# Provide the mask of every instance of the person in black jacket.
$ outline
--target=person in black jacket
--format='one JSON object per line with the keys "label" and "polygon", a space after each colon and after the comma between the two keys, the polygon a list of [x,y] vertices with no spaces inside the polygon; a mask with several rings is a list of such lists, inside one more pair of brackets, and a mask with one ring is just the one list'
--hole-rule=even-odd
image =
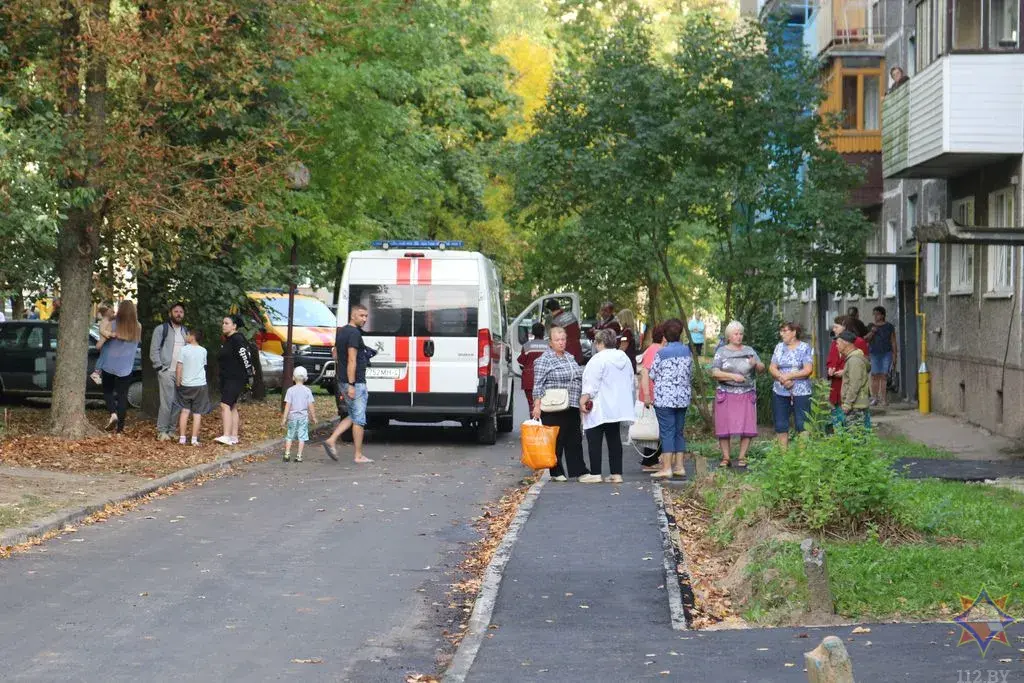
{"label": "person in black jacket", "polygon": [[237,403],[246,386],[251,384],[255,370],[247,339],[240,331],[243,325],[243,318],[236,314],[224,318],[222,322],[222,330],[225,340],[221,347],[218,357],[221,394],[221,408],[223,428],[223,434],[214,440],[225,445],[233,445],[238,443],[239,424],[240,420]]}

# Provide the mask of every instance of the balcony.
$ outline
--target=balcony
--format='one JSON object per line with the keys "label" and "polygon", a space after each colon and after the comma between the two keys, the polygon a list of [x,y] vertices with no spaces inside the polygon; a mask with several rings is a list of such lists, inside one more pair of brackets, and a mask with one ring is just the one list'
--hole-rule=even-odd
{"label": "balcony", "polygon": [[866,0],[821,0],[806,24],[804,30],[804,45],[809,54],[815,57],[823,57],[825,53],[853,55],[864,54],[881,56],[884,52],[885,32],[881,16],[877,16]]}
{"label": "balcony", "polygon": [[950,54],[942,57],[885,97],[882,109],[883,174],[885,178],[949,178],[1024,152],[1024,53],[1000,54]]}

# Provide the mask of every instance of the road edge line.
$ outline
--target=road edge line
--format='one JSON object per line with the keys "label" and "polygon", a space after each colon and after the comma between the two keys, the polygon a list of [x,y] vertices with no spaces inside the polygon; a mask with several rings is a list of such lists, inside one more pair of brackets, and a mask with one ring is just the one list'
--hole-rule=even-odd
{"label": "road edge line", "polygon": [[[145,485],[98,503],[93,503],[77,508],[56,513],[28,526],[13,529],[0,533],[0,548],[17,546],[81,521],[111,505],[115,505],[136,500],[165,487],[180,483],[187,483],[207,473],[233,468],[238,462],[255,455],[259,455],[272,448],[283,440],[278,438],[264,441],[249,449],[229,455],[211,462],[173,472],[158,479],[152,480]],[[337,419],[323,421],[310,429],[311,431],[321,429],[334,423]]]}
{"label": "road edge line", "polygon": [[468,622],[467,630],[442,678],[445,683],[462,683],[466,680],[490,624],[502,578],[502,573],[511,556],[512,550],[520,532],[525,525],[542,488],[548,479],[549,475],[544,475],[539,481],[532,485],[520,505],[514,518],[486,568],[471,616]]}
{"label": "road edge line", "polygon": [[663,543],[663,564],[665,572],[665,585],[673,630],[682,631],[688,630],[685,609],[683,605],[680,584],[680,577],[676,569],[677,561],[676,552],[665,508],[664,492],[661,483],[656,481],[652,489]]}

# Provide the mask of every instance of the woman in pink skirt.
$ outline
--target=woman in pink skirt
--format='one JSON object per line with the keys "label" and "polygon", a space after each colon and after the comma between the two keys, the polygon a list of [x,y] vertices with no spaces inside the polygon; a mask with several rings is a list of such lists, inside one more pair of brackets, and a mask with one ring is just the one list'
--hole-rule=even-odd
{"label": "woman in pink skirt", "polygon": [[712,375],[718,382],[715,406],[715,428],[722,454],[721,467],[731,466],[730,453],[732,436],[740,436],[740,451],[737,466],[742,468],[747,466],[746,455],[752,438],[757,436],[755,372],[764,372],[765,367],[758,355],[752,348],[743,344],[744,328],[738,321],[732,321],[726,326],[725,333],[726,343],[717,350],[714,357]]}

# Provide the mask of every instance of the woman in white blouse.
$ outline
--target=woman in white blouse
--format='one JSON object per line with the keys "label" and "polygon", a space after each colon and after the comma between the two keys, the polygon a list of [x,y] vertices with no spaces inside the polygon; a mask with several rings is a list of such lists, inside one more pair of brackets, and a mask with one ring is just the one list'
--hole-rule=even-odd
{"label": "woman in white blouse", "polygon": [[594,342],[596,351],[584,370],[582,381],[581,412],[589,450],[590,474],[579,477],[580,483],[598,483],[602,481],[602,439],[608,442],[610,475],[606,481],[613,483],[622,483],[622,450],[621,423],[633,423],[635,417],[634,410],[633,367],[628,355],[619,349],[615,333],[610,329],[596,331]]}

